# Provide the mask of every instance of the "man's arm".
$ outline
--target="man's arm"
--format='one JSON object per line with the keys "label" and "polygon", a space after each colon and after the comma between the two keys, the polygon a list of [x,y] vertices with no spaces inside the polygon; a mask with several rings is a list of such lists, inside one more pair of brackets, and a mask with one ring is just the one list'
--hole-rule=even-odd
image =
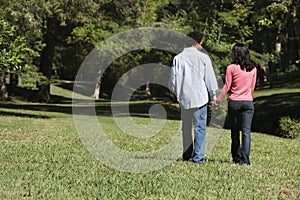
{"label": "man's arm", "polygon": [[176,82],[176,73],[175,69],[176,65],[176,58],[174,58],[173,61],[172,65],[170,70],[169,81],[168,85],[169,89],[175,93],[175,92],[176,86],[175,88]]}
{"label": "man's arm", "polygon": [[204,80],[208,91],[210,96],[210,100],[212,101],[216,100],[216,96],[218,88],[218,85],[216,77],[212,64],[211,60],[207,54],[205,57],[205,71]]}

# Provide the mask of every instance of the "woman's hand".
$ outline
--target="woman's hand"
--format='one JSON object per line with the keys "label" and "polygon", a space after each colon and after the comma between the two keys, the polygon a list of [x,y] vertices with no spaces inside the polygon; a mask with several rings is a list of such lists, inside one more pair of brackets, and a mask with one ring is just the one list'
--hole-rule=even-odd
{"label": "woman's hand", "polygon": [[213,101],[210,103],[212,108],[218,108],[219,105],[216,100],[214,101]]}

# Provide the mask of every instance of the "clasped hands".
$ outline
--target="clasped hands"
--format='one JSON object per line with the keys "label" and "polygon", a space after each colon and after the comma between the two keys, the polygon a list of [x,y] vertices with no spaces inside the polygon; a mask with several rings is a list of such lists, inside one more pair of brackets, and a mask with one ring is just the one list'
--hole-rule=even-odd
{"label": "clasped hands", "polygon": [[213,102],[212,100],[209,104],[209,108],[210,107],[214,109],[218,109],[219,105],[219,104],[215,99]]}

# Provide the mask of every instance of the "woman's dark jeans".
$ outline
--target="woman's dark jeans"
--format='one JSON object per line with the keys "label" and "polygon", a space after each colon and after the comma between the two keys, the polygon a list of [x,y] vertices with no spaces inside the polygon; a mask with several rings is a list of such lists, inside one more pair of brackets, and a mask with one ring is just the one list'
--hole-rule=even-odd
{"label": "woman's dark jeans", "polygon": [[[229,100],[228,106],[228,110],[231,126],[231,140],[232,138],[231,150],[233,161],[233,162],[242,164],[246,164],[250,165],[250,156],[251,140],[251,136],[250,136],[252,120],[254,112],[254,108],[253,101],[239,101]],[[242,132],[242,142],[240,145],[240,129]]]}

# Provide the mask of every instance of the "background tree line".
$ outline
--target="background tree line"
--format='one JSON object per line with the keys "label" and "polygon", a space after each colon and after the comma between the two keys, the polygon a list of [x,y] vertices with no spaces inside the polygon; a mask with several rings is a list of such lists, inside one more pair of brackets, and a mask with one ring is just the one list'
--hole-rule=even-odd
{"label": "background tree line", "polygon": [[[50,101],[50,83],[54,80],[74,80],[78,70],[84,59],[95,46],[111,36],[124,31],[140,27],[147,27],[151,26],[167,28],[184,33],[194,30],[201,30],[205,35],[205,48],[210,54],[219,70],[223,75],[226,66],[230,63],[230,51],[233,44],[237,42],[242,42],[247,44],[251,50],[253,59],[262,70],[268,70],[271,78],[286,73],[297,71],[299,67],[300,57],[300,25],[299,21],[300,5],[299,0],[263,0],[259,1],[249,0],[188,0],[184,1],[178,0],[80,0],[18,0],[8,1],[0,0],[0,62],[1,76],[0,81],[2,98],[8,98],[6,83],[7,77],[9,77],[9,93],[13,93],[17,87],[27,88],[38,91],[40,100]],[[94,93],[95,97],[109,95],[115,83],[122,74],[131,68],[143,63],[154,61],[169,64],[173,55],[155,50],[141,50],[128,53],[115,61],[99,80]]]}

